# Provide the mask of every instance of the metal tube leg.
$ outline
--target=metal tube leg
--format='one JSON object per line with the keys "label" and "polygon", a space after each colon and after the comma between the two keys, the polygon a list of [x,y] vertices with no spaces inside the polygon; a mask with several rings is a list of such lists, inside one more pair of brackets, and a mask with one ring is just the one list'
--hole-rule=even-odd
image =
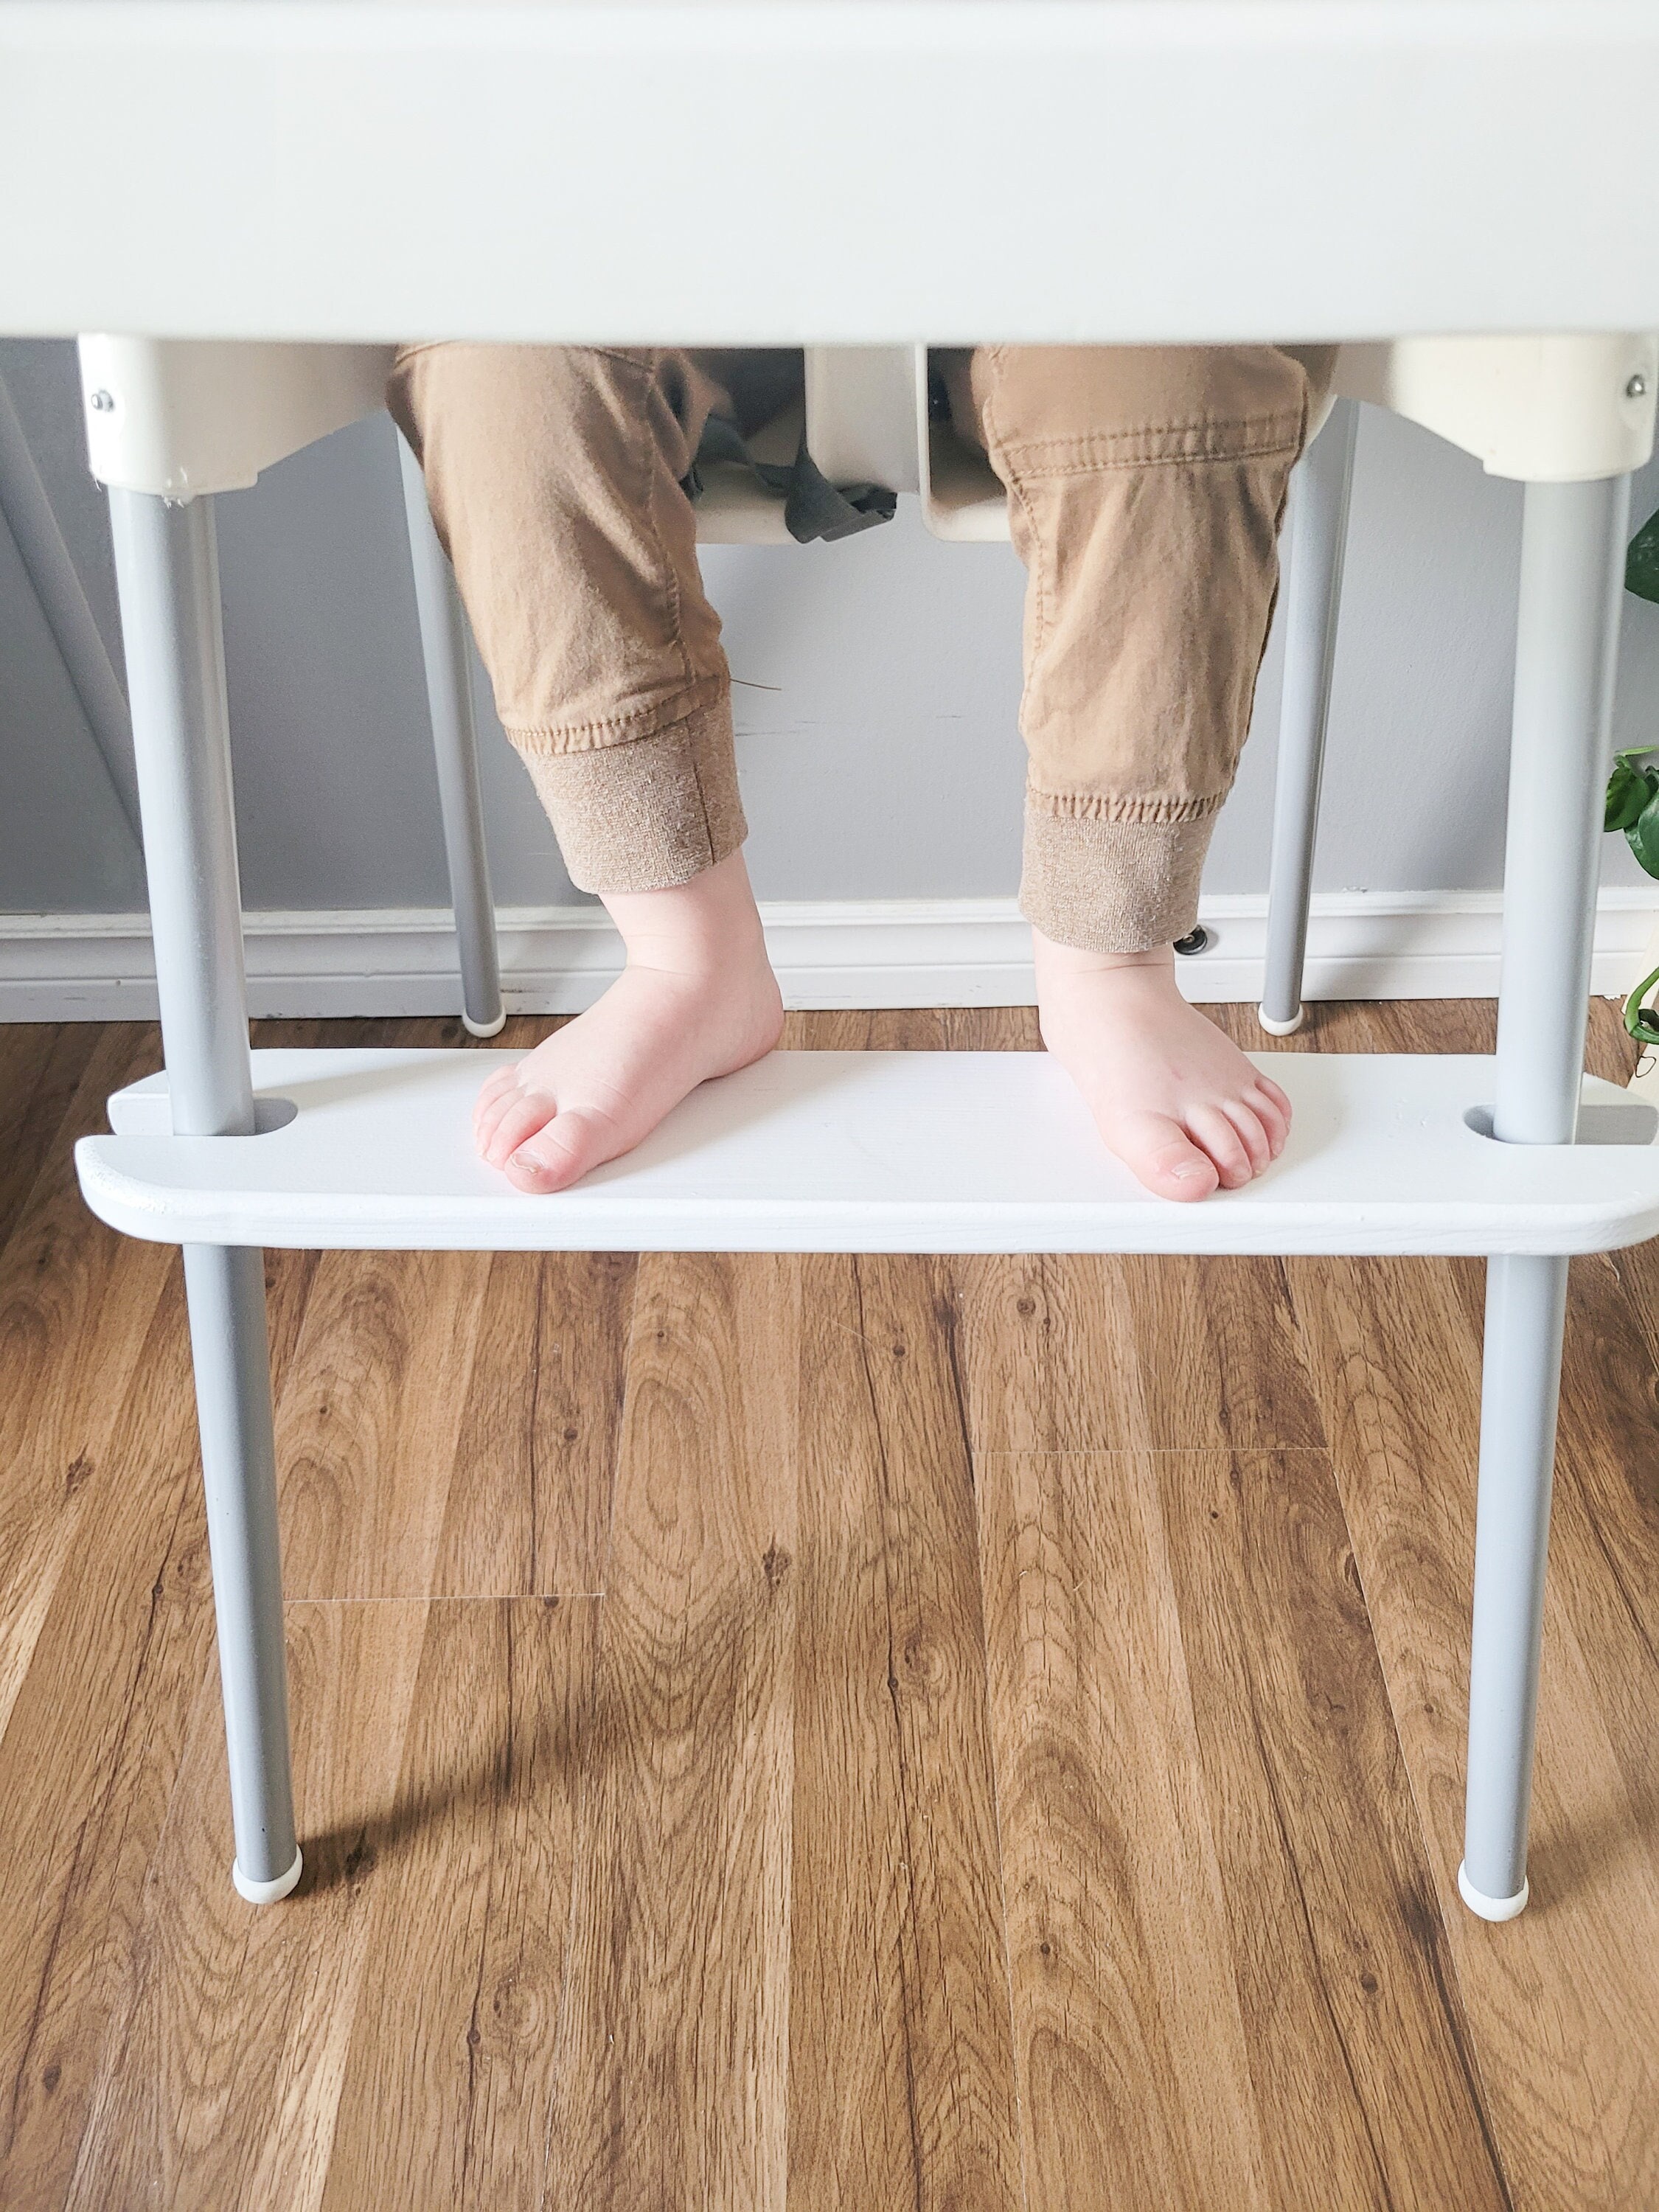
{"label": "metal tube leg", "polygon": [[[1629,499],[1628,477],[1581,483],[1528,485],[1524,518],[1505,875],[1504,932],[1493,1131],[1500,1141],[1562,1145],[1574,1140],[1582,1080],[1603,795],[1611,753],[1611,709]],[[1470,1909],[1492,1920],[1511,1918],[1528,1902],[1527,1841],[1567,1265],[1565,1258],[1507,1256],[1489,1261],[1472,1641],[1465,1846],[1458,1887]]]}
{"label": "metal tube leg", "polygon": [[477,744],[470,676],[468,629],[453,574],[432,524],[420,464],[400,434],[398,446],[441,802],[441,817],[461,968],[465,1027],[480,1038],[496,1035],[505,1024],[477,760]]}
{"label": "metal tube leg", "polygon": [[[110,496],[172,1121],[178,1134],[251,1134],[254,1127],[216,544],[210,501],[173,506],[157,497],[116,490]],[[261,1903],[288,1893],[302,1869],[294,1824],[263,1262],[258,1251],[187,1245],[184,1256],[203,1457],[236,1850],[232,1878],[245,1898]]]}
{"label": "metal tube leg", "polygon": [[250,1249],[185,1247],[184,1261],[204,1474],[216,1615],[235,1839],[234,1885],[249,1901],[262,1902],[288,1893],[301,1872],[292,1797],[276,1480],[263,1254]]}
{"label": "metal tube leg", "polygon": [[1528,1894],[1526,1864],[1540,1649],[1568,1264],[1565,1258],[1504,1256],[1488,1261],[1470,1698],[1465,1844],[1458,1884],[1467,1903],[1485,1918],[1506,1919],[1523,1908]]}
{"label": "metal tube leg", "polygon": [[1280,720],[1261,1026],[1273,1036],[1292,1034],[1304,1022],[1302,995],[1310,900],[1358,411],[1357,403],[1340,399],[1292,477],[1286,587],[1286,645]]}

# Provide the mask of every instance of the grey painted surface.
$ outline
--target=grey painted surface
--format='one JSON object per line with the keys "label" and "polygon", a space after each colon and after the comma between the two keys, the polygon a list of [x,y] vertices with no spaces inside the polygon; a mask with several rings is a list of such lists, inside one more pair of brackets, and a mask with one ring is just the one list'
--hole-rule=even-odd
{"label": "grey painted surface", "polygon": [[[740,762],[757,887],[773,899],[999,896],[1016,888],[1023,755],[1016,731],[1022,574],[1010,550],[933,544],[907,500],[896,523],[835,547],[708,549],[705,563],[737,678]],[[245,899],[252,908],[432,906],[447,894],[393,433],[382,419],[355,426],[220,501],[219,528]],[[1491,888],[1499,883],[1521,493],[1421,431],[1367,410],[1360,428],[1317,887],[1403,890]],[[9,535],[0,528],[0,910],[112,910],[143,904],[143,870]],[[118,636],[105,503],[85,471],[70,349],[64,344],[0,343],[0,361],[100,623]],[[574,898],[526,779],[500,734],[477,672],[495,895],[505,904],[556,903]],[[1279,658],[1276,636],[1261,672],[1254,740],[1213,847],[1206,887],[1229,893],[1265,890]],[[1659,738],[1659,607],[1626,600],[1615,726],[1620,744]],[[1604,881],[1643,882],[1620,840],[1606,841]],[[1636,520],[1659,505],[1659,465],[1636,484]]]}

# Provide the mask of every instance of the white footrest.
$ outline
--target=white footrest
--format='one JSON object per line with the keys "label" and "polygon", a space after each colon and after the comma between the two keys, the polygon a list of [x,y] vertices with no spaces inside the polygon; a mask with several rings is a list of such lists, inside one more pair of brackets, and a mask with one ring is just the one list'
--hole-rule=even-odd
{"label": "white footrest", "polygon": [[702,1086],[636,1152],[553,1198],[519,1194],[472,1154],[469,1118],[475,1093],[505,1052],[276,1050],[253,1054],[262,1133],[245,1139],[170,1136],[165,1078],[151,1078],[111,1099],[114,1135],[84,1138],[76,1150],[82,1188],[93,1212],[117,1230],[150,1241],[316,1249],[362,1249],[1561,1254],[1614,1249],[1659,1233],[1659,1115],[1611,1085],[1589,1079],[1580,1145],[1523,1148],[1493,1142],[1464,1120],[1492,1097],[1492,1061],[1467,1057],[1276,1054],[1261,1060],[1293,1099],[1294,1132],[1282,1160],[1245,1190],[1185,1205],[1152,1198],[1106,1152],[1063,1072],[1042,1054],[778,1053],[743,1073]]}

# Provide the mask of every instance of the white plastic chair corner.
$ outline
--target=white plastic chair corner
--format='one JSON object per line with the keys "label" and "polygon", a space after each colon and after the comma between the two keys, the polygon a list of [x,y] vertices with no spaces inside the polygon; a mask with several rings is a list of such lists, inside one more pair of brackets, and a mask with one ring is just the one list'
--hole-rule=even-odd
{"label": "white plastic chair corner", "polygon": [[1488,474],[1523,482],[1576,483],[1625,475],[1643,465],[1653,452],[1659,342],[1651,333],[1498,337],[1416,337],[1389,343],[1343,346],[1334,384],[1337,395],[1364,400],[1414,421],[1479,459]]}
{"label": "white plastic chair corner", "polygon": [[388,347],[185,341],[91,335],[81,337],[78,348],[89,462],[94,477],[108,487],[183,501],[252,485],[264,469],[347,424],[382,410],[393,352]]}

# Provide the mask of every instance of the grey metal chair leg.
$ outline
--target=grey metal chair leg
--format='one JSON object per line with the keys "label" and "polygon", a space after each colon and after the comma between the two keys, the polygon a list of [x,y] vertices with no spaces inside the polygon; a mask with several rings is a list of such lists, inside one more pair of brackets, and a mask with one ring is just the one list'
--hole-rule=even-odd
{"label": "grey metal chair leg", "polygon": [[441,799],[441,809],[461,966],[465,1027],[480,1038],[497,1035],[505,1022],[477,760],[477,744],[470,677],[468,628],[453,574],[432,524],[420,463],[400,434],[399,453]]}
{"label": "grey metal chair leg", "polygon": [[1258,1018],[1262,1028],[1273,1036],[1292,1034],[1304,1022],[1302,994],[1313,861],[1340,604],[1358,406],[1352,400],[1339,400],[1292,477],[1285,596],[1286,644],[1278,754],[1263,993]]}
{"label": "grey metal chair leg", "polygon": [[[179,1134],[252,1134],[254,1121],[214,518],[209,498],[178,506],[149,495],[112,490],[110,497],[173,1129]],[[302,1869],[294,1821],[263,1255],[256,1250],[185,1246],[184,1260],[198,1399],[235,1841],[234,1886],[251,1902],[268,1902],[292,1890]]]}
{"label": "grey metal chair leg", "polygon": [[[1611,712],[1630,494],[1629,478],[1526,488],[1505,871],[1504,921],[1493,1133],[1503,1142],[1560,1145],[1574,1140],[1582,1080],[1604,788],[1611,756]],[[1527,1848],[1545,1576],[1568,1262],[1562,1257],[1504,1256],[1489,1261],[1471,1661],[1465,1848],[1458,1880],[1466,1905],[1488,1920],[1513,1917],[1528,1902]]]}

